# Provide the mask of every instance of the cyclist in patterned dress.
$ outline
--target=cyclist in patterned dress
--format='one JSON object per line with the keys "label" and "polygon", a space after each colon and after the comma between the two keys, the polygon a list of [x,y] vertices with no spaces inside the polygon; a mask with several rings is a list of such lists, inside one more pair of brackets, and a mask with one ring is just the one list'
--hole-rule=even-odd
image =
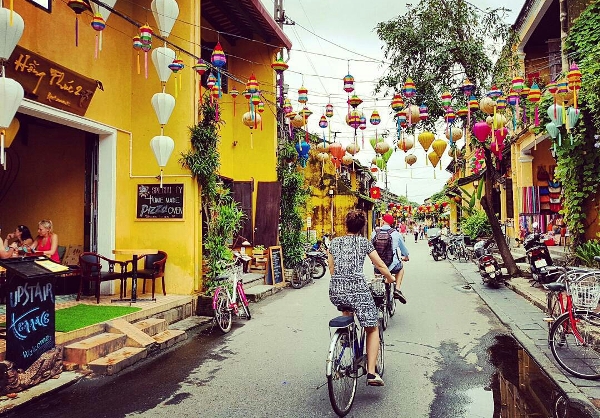
{"label": "cyclist in patterned dress", "polygon": [[[368,255],[373,264],[383,275],[388,283],[394,282],[394,278],[377,253],[371,241],[360,235],[366,221],[365,213],[361,210],[351,210],[346,217],[347,235],[334,238],[331,242],[328,255],[331,278],[329,290],[330,301],[336,306],[351,306],[360,324],[366,331],[367,370],[367,384],[374,386],[383,386],[384,382],[376,371],[376,366],[379,347],[378,318],[378,312],[363,271],[365,257]],[[352,312],[344,311],[343,316],[352,316]]]}

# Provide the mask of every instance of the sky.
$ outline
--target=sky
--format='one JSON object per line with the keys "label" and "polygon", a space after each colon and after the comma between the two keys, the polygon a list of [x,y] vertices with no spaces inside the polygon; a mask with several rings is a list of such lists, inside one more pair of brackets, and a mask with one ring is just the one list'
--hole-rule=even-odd
{"label": "sky", "polygon": [[[387,129],[395,133],[395,123],[390,112],[391,95],[373,94],[376,81],[384,74],[387,68],[383,53],[383,44],[376,35],[375,28],[378,23],[389,20],[406,12],[405,2],[396,0],[376,0],[372,3],[354,0],[341,2],[333,0],[283,0],[285,14],[296,25],[284,25],[284,31],[292,43],[289,61],[289,68],[285,73],[285,83],[289,85],[289,96],[296,112],[302,107],[297,101],[297,91],[302,85],[308,89],[308,101],[306,105],[313,113],[308,122],[308,128],[311,133],[329,136],[329,131],[319,128],[318,123],[327,103],[331,102],[334,106],[334,115],[330,122],[332,132],[339,132],[335,139],[346,145],[354,142],[354,130],[345,123],[347,93],[343,89],[343,77],[350,73],[355,79],[355,93],[364,101],[360,107],[368,121],[373,110],[377,108],[382,121],[376,127],[368,123],[364,132],[358,131],[357,141],[362,150],[354,156],[363,164],[369,166],[376,154],[368,141]],[[452,160],[445,152],[437,168],[425,164],[426,153],[416,140],[416,148],[408,152],[417,156],[417,163],[408,167],[404,160],[406,154],[399,150],[393,153],[388,162],[387,186],[392,193],[408,197],[410,201],[421,203],[433,194],[440,191],[451,175],[444,169]],[[509,24],[514,22],[525,0],[504,0],[503,5],[511,11],[507,19]],[[474,4],[483,9],[497,6],[498,2],[491,0],[473,0]],[[261,0],[266,9],[273,15],[274,0]],[[385,187],[385,182],[382,176],[378,179],[378,186]],[[393,145],[390,137],[387,142]]]}

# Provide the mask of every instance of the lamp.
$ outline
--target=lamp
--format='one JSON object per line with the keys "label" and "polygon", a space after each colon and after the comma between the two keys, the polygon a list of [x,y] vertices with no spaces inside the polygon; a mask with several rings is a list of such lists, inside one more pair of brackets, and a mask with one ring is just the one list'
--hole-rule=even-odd
{"label": "lamp", "polygon": [[333,198],[334,194],[334,192],[333,188],[330,188],[328,192],[329,197]]}
{"label": "lamp", "polygon": [[475,179],[472,184],[473,184],[474,188],[477,188],[479,184],[479,180],[477,179]]}

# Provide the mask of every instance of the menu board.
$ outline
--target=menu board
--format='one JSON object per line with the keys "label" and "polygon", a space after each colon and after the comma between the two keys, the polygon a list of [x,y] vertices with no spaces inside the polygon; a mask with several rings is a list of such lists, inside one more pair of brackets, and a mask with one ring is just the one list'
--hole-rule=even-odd
{"label": "menu board", "polygon": [[269,252],[269,270],[267,276],[267,284],[277,285],[281,286],[285,285],[284,275],[283,268],[283,258],[280,246],[272,246],[268,248]]}
{"label": "menu board", "polygon": [[138,184],[137,193],[137,204],[136,217],[139,219],[183,219],[184,184],[163,184],[162,187],[158,184]]}

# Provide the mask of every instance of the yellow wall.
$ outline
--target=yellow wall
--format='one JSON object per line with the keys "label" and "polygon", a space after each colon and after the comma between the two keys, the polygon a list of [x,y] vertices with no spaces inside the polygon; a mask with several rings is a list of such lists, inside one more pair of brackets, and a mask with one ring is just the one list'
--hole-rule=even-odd
{"label": "yellow wall", "polygon": [[[159,168],[149,144],[152,137],[160,134],[160,128],[151,104],[152,95],[162,90],[149,52],[148,57],[148,79],[144,75],[144,53],[140,51],[141,75],[136,72],[137,53],[132,47],[132,37],[138,33],[138,29],[115,14],[111,14],[103,34],[103,47],[98,59],[94,58],[95,31],[89,26],[91,14],[87,12],[79,17],[79,46],[75,47],[75,15],[65,2],[53,2],[51,15],[26,2],[16,2],[15,9],[25,20],[25,32],[19,44],[75,72],[102,82],[105,91],[97,90],[85,117],[117,129],[116,193],[117,198],[115,237],[115,248],[157,248],[168,252],[166,276],[168,292],[186,294],[200,288],[201,241],[200,230],[199,192],[196,182],[179,163],[180,154],[189,148],[189,128],[197,122],[198,77],[191,67],[196,61],[183,53],[178,54],[187,67],[177,75],[181,90],[175,91],[174,76],[167,82],[166,91],[176,97],[176,107],[163,133],[174,139],[175,148],[164,170],[166,183],[184,183],[184,220],[180,221],[137,220],[135,214],[137,185],[141,183],[158,183]],[[254,133],[254,149],[249,148],[249,131],[241,122],[243,96],[237,98],[236,118],[232,116],[231,97],[225,95],[221,108],[222,116],[227,122],[222,131],[221,156],[221,174],[239,180],[275,180],[275,120],[269,106],[263,115],[263,130]],[[199,56],[200,23],[199,1],[178,3],[181,12],[168,40]],[[75,207],[79,217],[64,211],[56,215],[57,231],[66,240],[77,240],[76,234],[67,225],[81,229],[82,203],[69,195],[68,207]],[[254,71],[267,95],[272,95],[273,73],[270,66],[255,66],[233,59],[229,63],[231,73],[247,76]],[[223,41],[225,53],[249,58],[270,65],[273,50],[240,40],[234,49]],[[116,9],[138,22],[146,22],[157,31],[150,9],[150,0],[139,0],[134,2],[118,2]],[[53,212],[36,209],[25,215],[27,219],[7,218],[9,224],[27,220],[31,225],[40,217],[51,216]],[[238,138],[238,146],[231,147],[233,138]],[[162,46],[155,37],[153,47]]]}

